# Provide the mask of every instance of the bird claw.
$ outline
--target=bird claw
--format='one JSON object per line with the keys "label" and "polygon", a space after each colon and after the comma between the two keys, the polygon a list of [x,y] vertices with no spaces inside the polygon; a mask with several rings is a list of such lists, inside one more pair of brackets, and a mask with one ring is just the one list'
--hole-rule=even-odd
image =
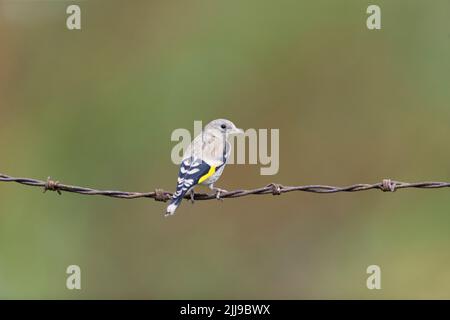
{"label": "bird claw", "polygon": [[220,197],[221,192],[222,193],[224,193],[229,192],[227,190],[218,188],[214,188],[214,191],[216,191],[216,199],[222,201],[223,201],[223,198]]}
{"label": "bird claw", "polygon": [[190,191],[190,201],[193,205],[195,201],[195,193],[193,189]]}

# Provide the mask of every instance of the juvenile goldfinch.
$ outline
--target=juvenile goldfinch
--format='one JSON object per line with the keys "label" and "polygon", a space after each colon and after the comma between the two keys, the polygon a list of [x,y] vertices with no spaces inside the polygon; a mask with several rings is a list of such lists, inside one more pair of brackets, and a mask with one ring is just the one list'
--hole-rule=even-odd
{"label": "juvenile goldfinch", "polygon": [[176,190],[172,197],[166,211],[166,215],[173,215],[180,204],[185,195],[190,192],[193,198],[194,187],[199,184],[209,186],[211,190],[216,191],[217,198],[220,199],[220,192],[226,191],[219,188],[215,188],[214,184],[220,177],[229,158],[231,146],[227,138],[232,134],[239,134],[243,133],[243,129],[238,129],[231,121],[224,119],[218,119],[212,121],[206,125],[203,131],[194,139],[186,150],[179,171]]}

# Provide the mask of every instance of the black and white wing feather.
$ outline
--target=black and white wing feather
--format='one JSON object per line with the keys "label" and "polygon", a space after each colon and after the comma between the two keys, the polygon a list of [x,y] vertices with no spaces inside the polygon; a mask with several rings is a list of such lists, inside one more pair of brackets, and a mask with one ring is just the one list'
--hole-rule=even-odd
{"label": "black and white wing feather", "polygon": [[173,214],[176,209],[186,194],[196,185],[210,173],[212,167],[202,160],[198,158],[192,156],[183,160],[180,166],[178,177],[176,190],[173,195],[167,210],[166,214]]}

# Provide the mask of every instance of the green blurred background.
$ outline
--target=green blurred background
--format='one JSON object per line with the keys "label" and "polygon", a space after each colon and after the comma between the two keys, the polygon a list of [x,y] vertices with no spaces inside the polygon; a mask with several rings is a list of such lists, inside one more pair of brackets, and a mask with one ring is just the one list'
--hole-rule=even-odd
{"label": "green blurred background", "polygon": [[[218,185],[224,189],[251,188],[277,181],[286,185],[311,184],[341,185],[378,182],[387,177],[403,181],[450,180],[449,152],[450,116],[450,2],[445,0],[349,1],[245,1],[42,1],[0,0],[0,173],[44,179],[48,176],[69,184],[134,191],[151,191],[158,187],[173,191],[178,169],[170,160],[172,130],[183,127],[193,130],[193,121],[225,117],[243,128],[280,128],[280,172],[275,176],[260,176],[258,165],[229,165]],[[450,298],[450,190],[403,190],[392,194],[375,191],[327,195],[301,193],[182,204],[175,217],[163,219],[166,204],[147,199],[126,200],[53,193],[42,194],[39,189],[0,182],[0,298],[135,298],[139,299],[256,298],[272,299],[325,298]],[[66,27],[66,6],[75,3],[81,5],[82,31],[69,31]],[[66,290],[66,267],[74,263],[82,267],[82,290]],[[378,4],[382,11],[382,30],[370,31],[366,28],[367,5]],[[366,289],[366,266],[378,264],[382,271],[382,290]]]}

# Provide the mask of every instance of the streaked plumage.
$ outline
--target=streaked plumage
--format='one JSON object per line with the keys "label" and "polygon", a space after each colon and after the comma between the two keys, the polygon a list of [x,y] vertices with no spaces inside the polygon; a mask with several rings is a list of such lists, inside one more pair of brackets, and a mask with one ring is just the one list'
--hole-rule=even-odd
{"label": "streaked plumage", "polygon": [[238,129],[231,121],[223,119],[218,119],[207,124],[202,132],[193,140],[183,156],[183,160],[180,166],[178,177],[176,190],[166,210],[166,215],[174,214],[177,208],[186,194],[192,190],[198,184],[206,185],[220,192],[220,189],[214,188],[214,184],[220,177],[228,160],[230,152],[230,144],[227,140],[230,134],[242,133],[242,130]]}

